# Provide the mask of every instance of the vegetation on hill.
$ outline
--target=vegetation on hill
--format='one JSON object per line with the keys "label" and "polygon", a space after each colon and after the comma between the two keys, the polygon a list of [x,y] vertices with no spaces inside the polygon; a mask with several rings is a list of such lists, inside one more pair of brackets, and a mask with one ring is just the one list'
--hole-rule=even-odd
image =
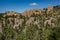
{"label": "vegetation on hill", "polygon": [[[57,6],[53,6],[53,9],[49,8],[45,8],[41,10],[42,9],[35,10],[37,9],[32,10],[31,15],[27,12],[23,14],[29,14],[27,15],[23,15],[16,12],[2,13],[0,13],[0,40],[60,40],[60,7],[58,4]],[[50,10],[50,11],[49,12],[49,10]],[[29,10],[29,12],[30,12],[30,11]],[[40,13],[40,11],[41,11],[41,12]],[[37,15],[37,13],[38,13],[38,14]]]}

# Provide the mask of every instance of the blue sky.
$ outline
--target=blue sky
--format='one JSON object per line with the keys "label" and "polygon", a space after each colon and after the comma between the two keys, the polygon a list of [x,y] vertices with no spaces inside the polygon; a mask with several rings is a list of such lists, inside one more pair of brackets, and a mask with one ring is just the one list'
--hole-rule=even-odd
{"label": "blue sky", "polygon": [[25,10],[28,10],[34,8],[44,8],[48,6],[49,3],[51,6],[60,5],[60,0],[0,0],[0,13],[7,11],[11,11],[22,12]]}

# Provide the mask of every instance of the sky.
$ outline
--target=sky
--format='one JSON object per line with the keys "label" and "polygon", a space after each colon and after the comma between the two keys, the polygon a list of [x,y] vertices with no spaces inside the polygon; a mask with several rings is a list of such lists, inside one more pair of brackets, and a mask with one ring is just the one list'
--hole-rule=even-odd
{"label": "sky", "polygon": [[48,7],[48,5],[54,6],[59,5],[60,5],[60,0],[0,0],[0,13],[2,13],[8,11],[15,11],[21,13],[26,10],[28,10],[34,8],[44,8]]}

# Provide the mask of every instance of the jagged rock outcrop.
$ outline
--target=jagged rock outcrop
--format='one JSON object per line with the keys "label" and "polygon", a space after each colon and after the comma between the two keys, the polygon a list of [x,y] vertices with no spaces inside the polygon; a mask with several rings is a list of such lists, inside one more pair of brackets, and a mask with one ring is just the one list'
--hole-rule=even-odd
{"label": "jagged rock outcrop", "polygon": [[6,14],[3,15],[3,17],[10,16],[19,16],[19,13],[17,12],[12,11],[8,11],[4,13]]}
{"label": "jagged rock outcrop", "polygon": [[45,27],[48,23],[49,26],[54,26],[52,27],[56,26],[56,22],[57,22],[56,18],[50,17],[49,19],[44,21],[44,25]]}
{"label": "jagged rock outcrop", "polygon": [[27,10],[22,13],[23,16],[28,16],[29,18],[32,14],[36,14],[34,15],[38,14],[41,15],[45,13],[45,11],[46,11],[48,15],[49,11],[53,11],[53,7],[52,6],[48,6],[47,10],[41,9],[33,9]]}
{"label": "jagged rock outcrop", "polygon": [[36,15],[37,14],[42,15],[44,11],[45,13],[45,10],[41,9],[30,9],[32,10],[27,10],[22,13],[23,16],[28,16],[29,17],[34,14]]}

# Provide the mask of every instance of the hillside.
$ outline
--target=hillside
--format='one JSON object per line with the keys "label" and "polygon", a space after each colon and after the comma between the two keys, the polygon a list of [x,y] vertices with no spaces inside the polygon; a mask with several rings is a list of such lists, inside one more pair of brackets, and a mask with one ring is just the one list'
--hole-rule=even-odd
{"label": "hillside", "polygon": [[0,13],[0,40],[60,40],[60,5],[56,5],[58,6],[55,6],[51,7],[53,6],[48,6],[48,8],[38,9],[33,9],[27,10],[22,13],[20,13],[12,11],[8,11],[4,13]]}

